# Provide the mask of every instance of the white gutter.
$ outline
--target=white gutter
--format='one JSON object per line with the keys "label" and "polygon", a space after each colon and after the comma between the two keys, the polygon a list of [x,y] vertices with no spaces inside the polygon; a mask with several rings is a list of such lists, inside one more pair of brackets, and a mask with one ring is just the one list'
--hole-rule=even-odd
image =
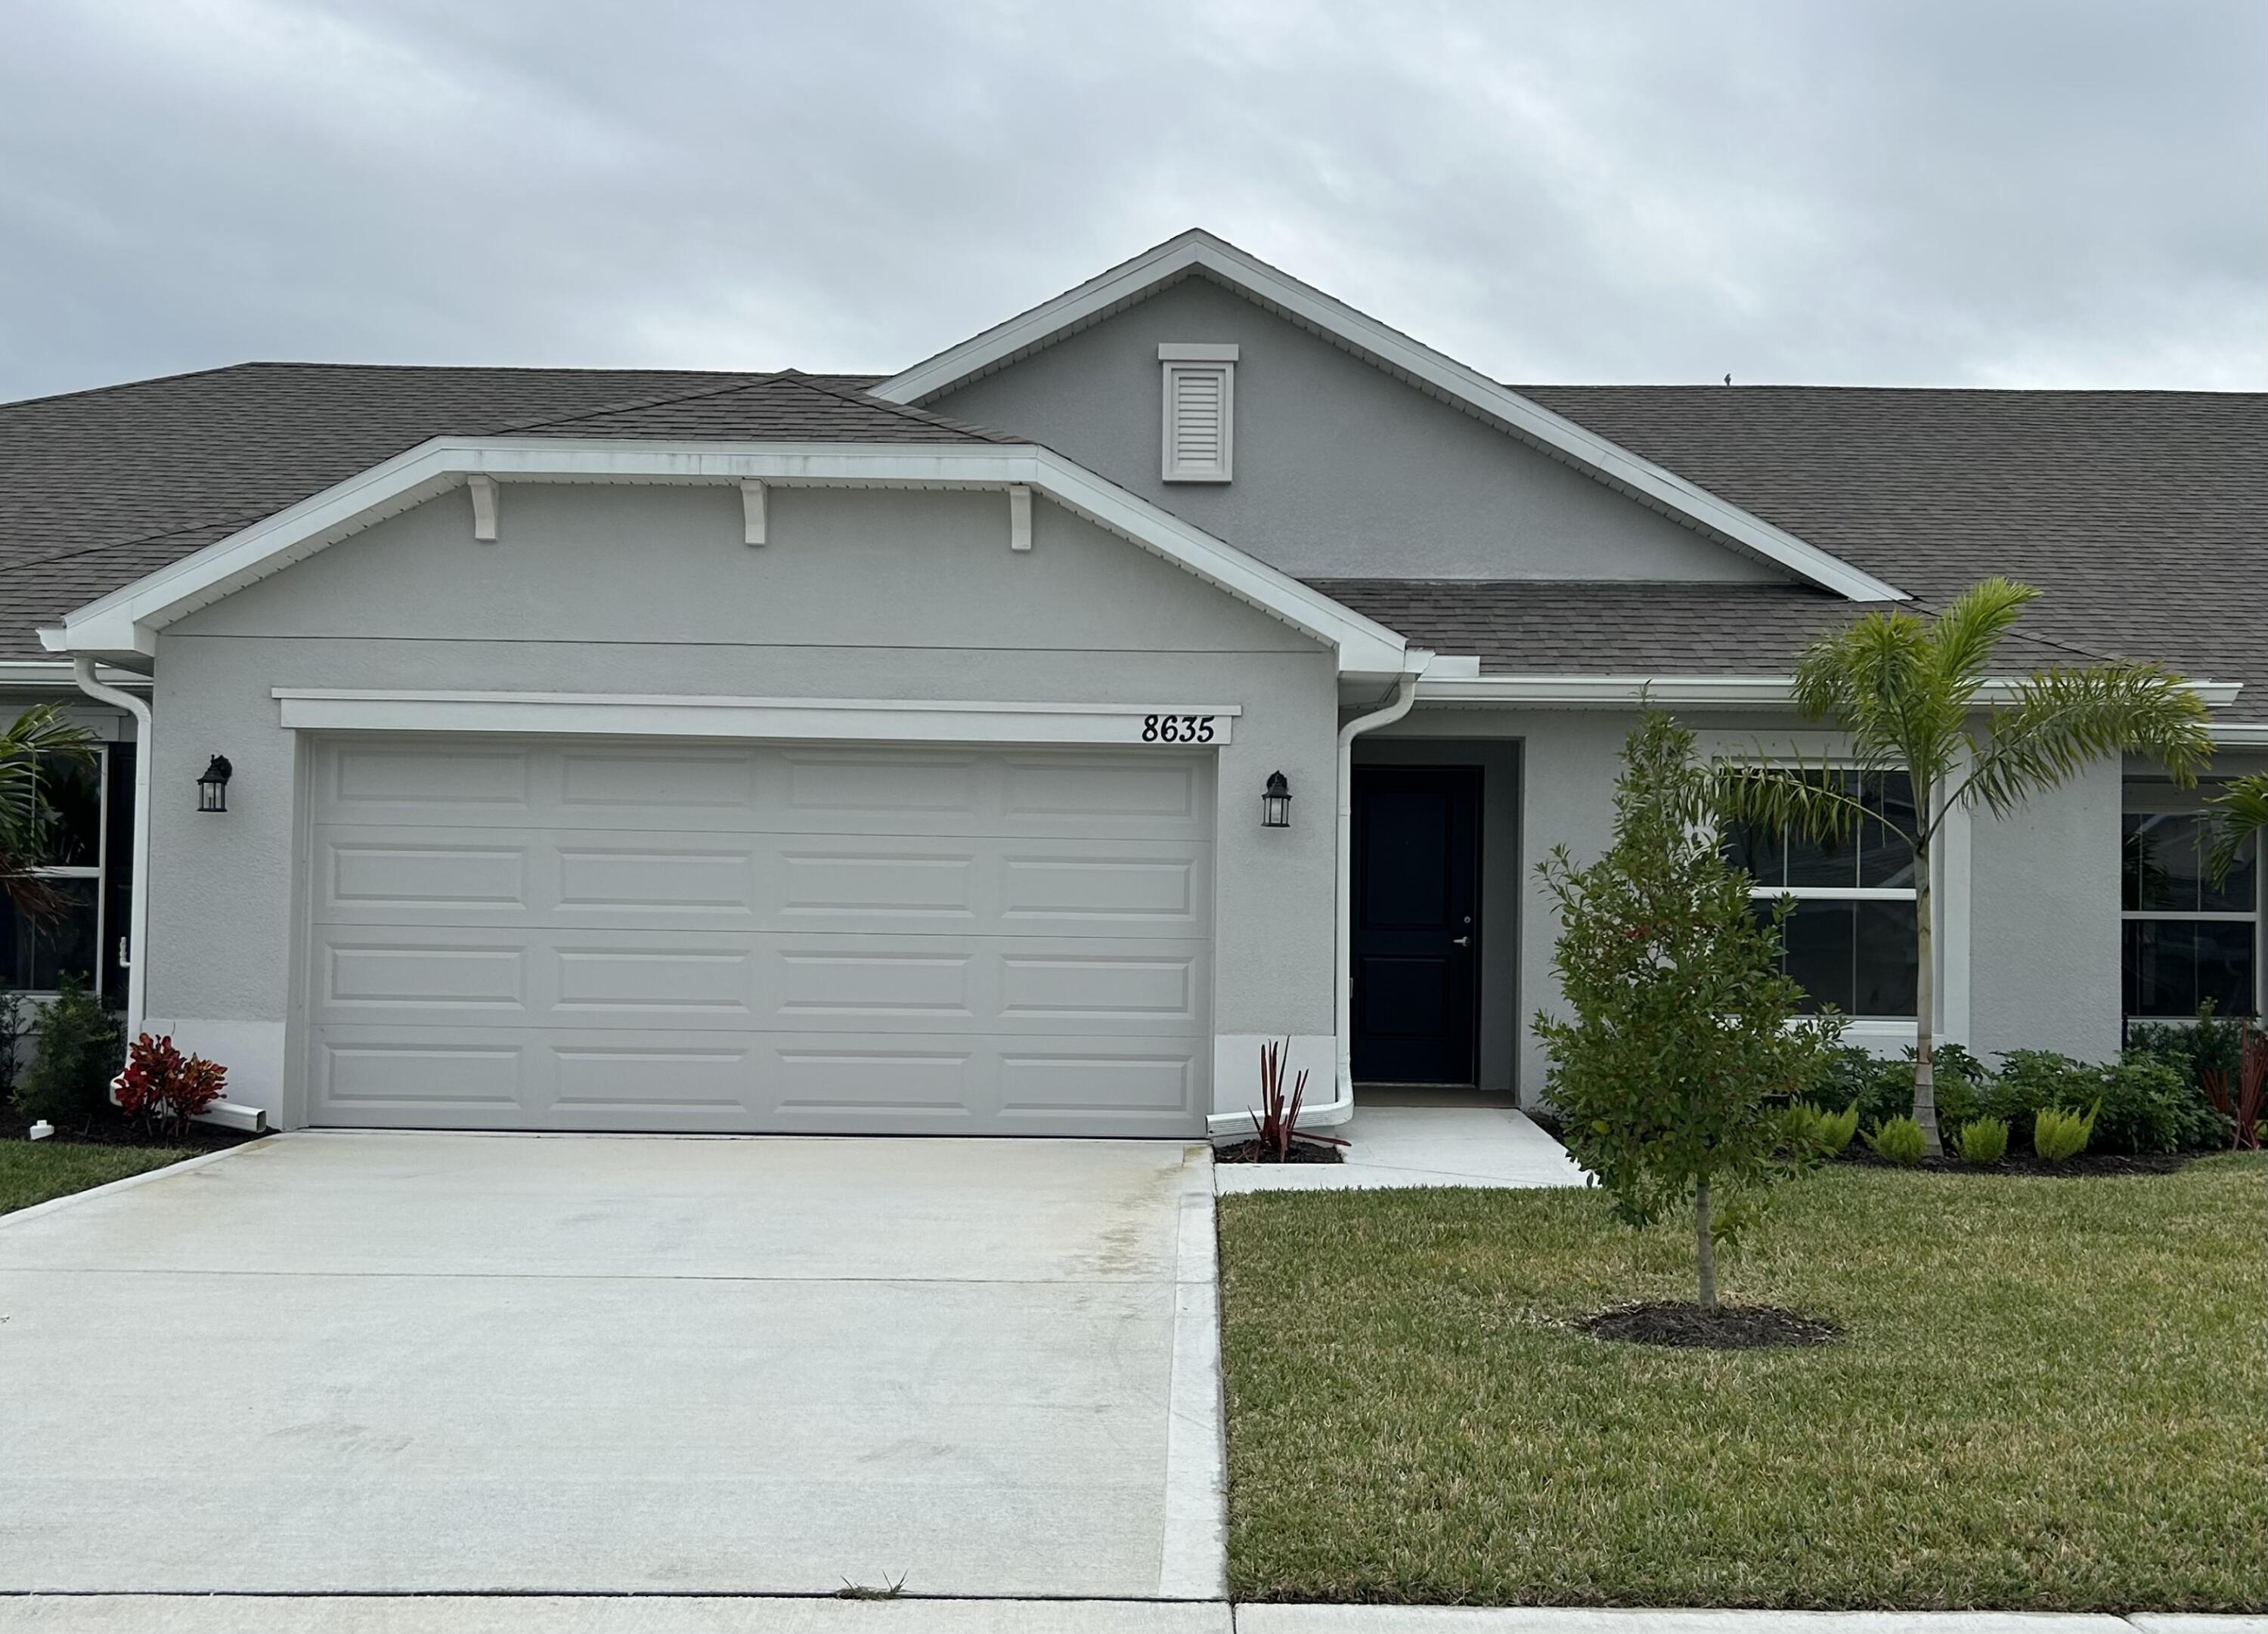
{"label": "white gutter", "polygon": [[[1635,707],[1643,701],[1663,706],[1711,707],[1778,706],[1790,703],[1793,678],[1786,675],[1680,675],[1505,674],[1449,676],[1428,674],[1418,685],[1418,701],[1430,705],[1597,707]],[[2191,681],[2186,684],[2209,709],[2223,709],[2234,704],[2243,683]],[[1988,704],[2013,701],[2022,684],[2013,678],[1987,681],[1977,693],[1978,702]]]}
{"label": "white gutter", "polygon": [[[125,1031],[129,1041],[144,1032],[146,1012],[146,939],[150,843],[151,781],[153,743],[151,707],[148,699],[112,687],[97,678],[95,659],[82,655],[73,659],[73,677],[79,689],[91,698],[124,710],[135,722],[136,740],[132,873],[129,886]],[[263,1109],[222,1099],[212,1103],[198,1120],[254,1134],[265,1128]]]}

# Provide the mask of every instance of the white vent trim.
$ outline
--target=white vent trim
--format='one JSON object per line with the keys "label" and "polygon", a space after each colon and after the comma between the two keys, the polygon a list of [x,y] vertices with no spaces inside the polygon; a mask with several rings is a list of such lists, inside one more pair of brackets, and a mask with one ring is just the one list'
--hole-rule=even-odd
{"label": "white vent trim", "polygon": [[[1234,348],[1161,345],[1161,480],[1169,482],[1227,482],[1233,477]],[[1231,357],[1167,357],[1167,353],[1186,353],[1199,350],[1230,351]]]}

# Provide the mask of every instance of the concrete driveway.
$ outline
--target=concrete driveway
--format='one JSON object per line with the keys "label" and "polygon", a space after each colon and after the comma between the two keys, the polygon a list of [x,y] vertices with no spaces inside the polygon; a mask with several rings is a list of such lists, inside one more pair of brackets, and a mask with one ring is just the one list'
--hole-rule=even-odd
{"label": "concrete driveway", "polygon": [[210,1162],[0,1219],[0,1591],[656,1591],[812,1594],[902,1579],[908,1594],[1204,1599],[1223,1593],[1211,1196],[1204,1148],[1162,1143],[322,1133],[279,1136]]}

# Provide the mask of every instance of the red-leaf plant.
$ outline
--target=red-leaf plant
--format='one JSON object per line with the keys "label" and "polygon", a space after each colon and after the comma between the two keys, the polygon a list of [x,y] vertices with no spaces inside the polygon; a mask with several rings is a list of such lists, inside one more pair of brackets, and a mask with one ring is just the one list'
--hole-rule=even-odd
{"label": "red-leaf plant", "polygon": [[146,1033],[139,1035],[130,1049],[127,1065],[115,1082],[114,1099],[122,1111],[154,1134],[180,1135],[191,1120],[221,1097],[225,1086],[225,1070],[220,1064],[193,1055],[184,1058],[168,1034],[153,1038]]}
{"label": "red-leaf plant", "polygon": [[2268,1080],[2268,1035],[2255,1029],[2248,1020],[2241,1023],[2236,1093],[2232,1096],[2227,1070],[2218,1066],[2199,1068],[2198,1078],[2213,1107],[2231,1122],[2234,1129],[2233,1149],[2259,1149],[2261,1143],[2257,1127],[2264,1078]]}
{"label": "red-leaf plant", "polygon": [[1294,1139],[1342,1146],[1349,1143],[1338,1137],[1300,1130],[1297,1127],[1308,1075],[1305,1068],[1299,1071],[1287,1094],[1285,1087],[1284,1069],[1289,1039],[1270,1041],[1262,1046],[1260,1055],[1261,1107],[1250,1113],[1263,1160],[1286,1162]]}
{"label": "red-leaf plant", "polygon": [[2237,1088],[2232,1097],[2227,1070],[2218,1066],[2199,1068],[2199,1082],[2216,1109],[2230,1119],[2234,1126],[2233,1149],[2260,1150],[2262,1144],[2258,1126],[2264,1083],[2268,1083],[2268,1035],[2244,1020],[2241,1025]]}

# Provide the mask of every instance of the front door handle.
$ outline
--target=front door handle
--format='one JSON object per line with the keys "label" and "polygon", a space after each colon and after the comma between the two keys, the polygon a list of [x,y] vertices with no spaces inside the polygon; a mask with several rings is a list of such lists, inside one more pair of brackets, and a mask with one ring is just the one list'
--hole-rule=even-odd
{"label": "front door handle", "polygon": [[1469,936],[1462,936],[1452,938],[1452,946],[1462,947],[1469,946],[1471,939]]}

